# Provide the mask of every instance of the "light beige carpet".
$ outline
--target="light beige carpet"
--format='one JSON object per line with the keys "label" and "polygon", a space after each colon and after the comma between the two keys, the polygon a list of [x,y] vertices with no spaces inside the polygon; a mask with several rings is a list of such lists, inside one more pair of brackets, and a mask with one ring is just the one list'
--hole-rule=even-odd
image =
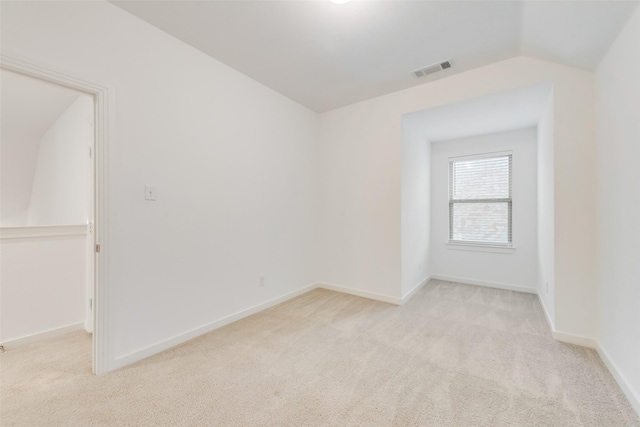
{"label": "light beige carpet", "polygon": [[56,340],[20,348],[1,355],[1,426],[16,426],[162,425],[171,426],[322,426],[640,426],[639,419],[594,351],[553,341],[535,295],[436,281],[432,281],[417,293],[407,305],[399,307],[325,290],[316,290],[271,309],[218,330],[176,348],[100,378],[90,375],[90,339],[85,333],[75,333]]}

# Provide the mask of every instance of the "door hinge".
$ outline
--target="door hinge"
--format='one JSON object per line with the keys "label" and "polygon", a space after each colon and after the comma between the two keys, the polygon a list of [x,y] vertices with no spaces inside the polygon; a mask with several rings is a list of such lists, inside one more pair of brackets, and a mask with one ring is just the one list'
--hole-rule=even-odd
{"label": "door hinge", "polygon": [[100,245],[98,244],[96,244],[95,250],[98,254],[100,251]]}

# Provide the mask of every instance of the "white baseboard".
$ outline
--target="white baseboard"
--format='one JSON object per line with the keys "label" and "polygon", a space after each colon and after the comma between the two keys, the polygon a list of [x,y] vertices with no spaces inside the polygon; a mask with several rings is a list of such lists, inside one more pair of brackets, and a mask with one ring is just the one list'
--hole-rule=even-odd
{"label": "white baseboard", "polygon": [[553,338],[558,341],[566,343],[594,349],[597,348],[597,342],[594,338],[590,338],[573,334],[560,331],[557,330],[543,299],[538,291],[536,292],[540,303],[543,309],[543,311]]}
{"label": "white baseboard", "polygon": [[619,370],[607,352],[596,339],[584,337],[556,331],[555,327],[551,319],[544,301],[538,292],[538,296],[550,329],[553,338],[558,341],[595,349],[629,401],[640,417],[640,393],[632,387],[627,379]]}
{"label": "white baseboard", "polygon": [[205,325],[180,334],[160,342],[128,354],[115,358],[108,370],[115,370],[144,359],[183,343],[207,333],[254,314],[296,297],[317,288],[316,283],[262,303],[241,311]]}
{"label": "white baseboard", "polygon": [[321,288],[385,302],[397,305],[402,305],[402,299],[360,290],[352,289],[332,284],[322,283],[316,283],[249,308],[205,325],[175,336],[144,348],[115,358],[109,367],[110,371],[118,369],[149,357],[195,338],[219,328],[259,312],[298,296],[317,288]]}
{"label": "white baseboard", "polygon": [[406,294],[402,297],[402,301],[401,304],[404,304],[410,300],[419,289],[420,289],[427,283],[431,280],[431,276],[429,275],[419,283],[411,290]]}
{"label": "white baseboard", "polygon": [[0,343],[7,351],[22,346],[39,342],[58,337],[75,331],[84,330],[84,322],[80,322],[74,324],[68,325],[38,333],[6,341]]}
{"label": "white baseboard", "polygon": [[281,303],[318,288],[335,291],[398,305],[402,305],[402,299],[360,290],[352,289],[332,284],[322,283],[316,283],[265,302],[210,323],[183,333],[136,351],[115,358],[109,367],[109,371],[115,370],[136,362],[147,358],[181,344],[212,331]]}
{"label": "white baseboard", "polygon": [[430,279],[447,281],[465,284],[474,285],[478,285],[480,286],[521,292],[536,294],[537,292],[535,288],[530,288],[517,285],[483,281],[472,279],[456,277],[451,276],[443,275],[432,274]]}
{"label": "white baseboard", "polygon": [[608,353],[600,344],[596,339],[583,337],[557,331],[548,311],[543,299],[538,291],[538,297],[548,323],[553,338],[558,341],[595,349],[607,368],[614,378],[633,407],[640,417],[640,393],[632,388],[624,375],[619,370],[610,357]]}
{"label": "white baseboard", "polygon": [[576,345],[593,349],[597,349],[597,342],[595,339],[586,337],[563,332],[552,330],[552,336],[555,340],[566,343]]}
{"label": "white baseboard", "polygon": [[[118,369],[146,358],[202,335],[303,294],[317,288],[321,288],[334,291],[398,305],[406,303],[418,290],[432,279],[449,281],[531,293],[537,293],[533,290],[511,285],[498,284],[439,275],[431,275],[424,279],[402,298],[398,298],[366,291],[325,283],[317,283],[257,305],[229,316],[126,355],[116,358],[110,370]],[[556,331],[545,304],[538,295],[551,331],[553,338],[559,341],[596,349],[601,358],[636,411],[640,414],[640,393],[632,388],[624,375],[619,371],[606,350],[599,345],[595,339],[575,335]],[[83,329],[83,323],[78,323],[22,338],[1,343],[8,349],[54,337],[74,331]]]}
{"label": "white baseboard", "polygon": [[555,331],[555,325],[553,319],[552,319],[544,301],[539,292],[536,294],[538,295],[538,299],[543,309],[544,314],[548,324],[549,328],[552,332]]}
{"label": "white baseboard", "polygon": [[598,342],[596,349],[600,357],[620,387],[632,406],[640,417],[640,392],[632,387],[627,379],[620,371],[609,355],[609,354]]}
{"label": "white baseboard", "polygon": [[544,313],[553,338],[558,341],[590,348],[596,348],[597,344],[595,339],[576,335],[556,330],[555,326],[543,301],[536,289],[528,288],[515,285],[487,282],[469,279],[433,274],[430,279],[440,280],[475,285],[515,291],[536,294],[543,308]]}
{"label": "white baseboard", "polygon": [[390,303],[396,305],[402,305],[404,299],[362,290],[357,289],[349,288],[337,285],[323,282],[324,283],[318,283],[316,287],[339,292],[361,297],[378,301]]}

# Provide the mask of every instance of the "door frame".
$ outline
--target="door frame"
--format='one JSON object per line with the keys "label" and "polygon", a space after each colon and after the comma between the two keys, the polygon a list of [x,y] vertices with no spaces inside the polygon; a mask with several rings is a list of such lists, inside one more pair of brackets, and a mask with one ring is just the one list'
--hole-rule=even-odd
{"label": "door frame", "polygon": [[110,137],[113,133],[113,111],[114,87],[94,83],[29,59],[12,54],[0,53],[0,68],[76,90],[94,96],[94,152],[92,157],[94,168],[94,214],[93,235],[95,247],[93,259],[94,272],[92,313],[93,318],[92,359],[92,373],[99,375],[110,372],[113,359],[112,342],[109,326],[109,306],[108,265],[109,241],[108,176],[108,150]]}

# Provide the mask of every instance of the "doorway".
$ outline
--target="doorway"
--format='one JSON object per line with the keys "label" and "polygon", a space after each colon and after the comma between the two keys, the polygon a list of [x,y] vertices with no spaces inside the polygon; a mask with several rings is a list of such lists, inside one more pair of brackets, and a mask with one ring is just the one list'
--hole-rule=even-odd
{"label": "doorway", "polygon": [[106,321],[106,257],[100,256],[106,241],[106,190],[107,100],[110,89],[19,59],[2,54],[0,65],[2,88],[2,202],[0,221],[3,272],[0,287],[0,342],[7,349],[82,329],[91,334],[92,373],[100,374],[108,371]]}

